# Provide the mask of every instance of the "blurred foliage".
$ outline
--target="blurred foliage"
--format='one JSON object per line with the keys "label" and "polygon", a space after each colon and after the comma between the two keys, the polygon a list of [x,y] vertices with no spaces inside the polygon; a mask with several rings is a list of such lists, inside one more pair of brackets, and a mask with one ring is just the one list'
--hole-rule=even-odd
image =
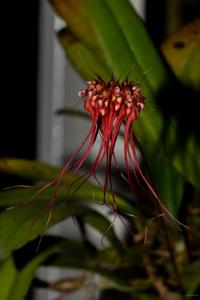
{"label": "blurred foliage", "polygon": [[167,61],[170,65],[173,71],[178,78],[184,85],[199,90],[200,76],[199,66],[200,56],[200,30],[199,32],[200,24],[200,19],[195,19],[194,22],[188,24],[181,28],[173,34],[163,43],[162,48],[163,53]]}
{"label": "blurred foliage", "polygon": [[[138,219],[134,217],[136,206],[125,197],[114,196],[120,211],[112,214],[112,221],[102,213],[90,207],[92,202],[103,200],[103,191],[88,181],[75,193],[69,194],[64,190],[60,193],[56,202],[52,203],[53,181],[60,173],[60,169],[38,162],[5,158],[0,160],[0,172],[15,175],[32,180],[36,187],[13,187],[0,193],[0,286],[0,298],[4,300],[25,299],[31,284],[45,288],[50,288],[65,293],[87,286],[92,273],[99,273],[98,281],[92,275],[94,288],[105,290],[101,297],[105,297],[109,292],[119,290],[125,299],[161,299],[172,300],[190,298],[194,295],[200,295],[200,209],[199,205],[200,173],[200,138],[198,134],[200,75],[200,20],[196,19],[170,36],[162,45],[162,55],[154,46],[144,24],[127,0],[50,0],[51,4],[57,13],[68,25],[56,34],[67,56],[78,71],[86,79],[93,79],[98,73],[106,82],[112,77],[122,80],[128,76],[130,80],[140,83],[147,105],[133,129],[137,139],[137,145],[143,157],[143,169],[149,174],[161,198],[171,213],[191,229],[180,232],[161,218],[145,218],[142,229]],[[68,239],[58,239],[44,235],[44,231],[53,225],[72,216],[77,222],[82,238],[82,242],[75,242]],[[73,268],[83,270],[83,274],[73,278],[64,278],[60,281],[50,282],[40,280],[34,281],[36,271],[41,264],[47,267]],[[125,236],[123,241],[118,238],[113,223],[117,217],[124,224]],[[98,246],[89,239],[87,225],[100,233],[102,237]],[[87,115],[66,108],[63,112],[81,118]],[[24,253],[29,253],[23,264],[19,268],[16,257],[23,257]],[[112,211],[112,194],[107,193],[107,208]],[[45,187],[42,182],[52,182]],[[147,203],[147,209],[151,210]]]}

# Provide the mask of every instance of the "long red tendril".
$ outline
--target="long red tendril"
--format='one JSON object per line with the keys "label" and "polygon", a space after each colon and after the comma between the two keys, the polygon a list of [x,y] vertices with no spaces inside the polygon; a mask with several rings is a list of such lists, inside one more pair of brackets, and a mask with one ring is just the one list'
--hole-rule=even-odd
{"label": "long red tendril", "polygon": [[[187,227],[174,218],[171,214],[164,206],[155,190],[140,168],[140,164],[136,154],[134,138],[132,130],[133,123],[138,117],[140,112],[143,108],[145,99],[141,94],[140,87],[130,82],[126,79],[121,83],[111,80],[106,84],[100,77],[96,80],[87,82],[87,88],[79,92],[79,97],[84,98],[84,108],[90,113],[92,124],[87,136],[60,173],[57,179],[51,182],[48,186],[55,184],[54,191],[50,205],[51,206],[47,226],[52,215],[53,209],[59,194],[63,189],[68,188],[68,196],[74,194],[92,175],[103,191],[103,203],[106,203],[106,193],[110,188],[113,201],[113,209],[117,212],[117,206],[112,188],[111,174],[112,166],[112,160],[118,165],[114,151],[119,132],[123,124],[125,125],[124,136],[124,159],[126,174],[121,175],[129,185],[133,194],[135,190],[135,182],[137,182],[142,192],[151,199],[158,209],[160,213],[179,226]],[[102,138],[96,158],[89,170],[84,175],[76,177],[87,159],[92,150],[98,135]],[[96,174],[97,170],[102,164],[105,159],[106,163],[104,183],[100,182]],[[81,152],[86,146],[86,149],[80,158],[78,158]],[[39,193],[44,190],[44,186]]]}

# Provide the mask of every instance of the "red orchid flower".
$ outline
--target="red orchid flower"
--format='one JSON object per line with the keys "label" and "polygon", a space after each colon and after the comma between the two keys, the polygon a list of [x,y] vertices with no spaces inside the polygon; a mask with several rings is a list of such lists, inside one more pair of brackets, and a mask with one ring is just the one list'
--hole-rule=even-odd
{"label": "red orchid flower", "polygon": [[[87,82],[87,88],[79,91],[79,97],[84,98],[84,108],[90,113],[92,122],[90,129],[83,142],[67,163],[56,180],[54,192],[51,203],[51,211],[49,218],[51,217],[53,206],[61,190],[67,187],[69,192],[75,185],[75,192],[88,179],[93,176],[103,190],[104,198],[104,203],[106,200],[106,191],[110,189],[113,196],[113,206],[115,211],[117,211],[117,206],[114,199],[114,195],[112,190],[111,171],[112,159],[117,164],[114,150],[115,150],[116,141],[122,126],[125,125],[124,136],[124,158],[126,174],[122,176],[128,183],[133,193],[134,191],[135,178],[142,191],[149,195],[151,199],[157,207],[161,216],[165,216],[179,226],[187,227],[175,219],[172,215],[164,206],[154,188],[142,172],[135,148],[134,137],[132,130],[133,123],[138,117],[145,104],[145,98],[142,96],[140,87],[127,79],[122,82],[116,81],[112,79],[106,84],[99,76],[96,80]],[[92,165],[85,174],[75,179],[73,178],[80,170],[92,150],[98,135],[101,137],[101,141],[97,156]],[[102,186],[96,175],[97,170],[105,159],[106,167],[105,178]],[[80,152],[86,147],[84,154],[78,159]],[[62,180],[66,177],[64,184]]]}
{"label": "red orchid flower", "polygon": [[[103,190],[103,203],[106,203],[106,193],[110,188],[113,202],[113,210],[115,217],[118,215],[123,224],[127,227],[128,231],[133,234],[123,221],[122,215],[132,216],[136,217],[135,215],[123,212],[118,208],[112,188],[111,172],[112,160],[118,165],[115,154],[115,145],[121,128],[124,124],[124,151],[125,175],[121,173],[122,177],[129,185],[132,193],[135,197],[135,183],[139,186],[141,190],[153,203],[156,206],[159,213],[152,220],[156,219],[163,216],[177,225],[178,228],[183,227],[187,229],[189,228],[180,222],[166,209],[152,185],[143,173],[140,167],[140,163],[137,157],[132,127],[134,122],[138,117],[144,107],[145,99],[142,95],[140,87],[127,79],[121,82],[112,79],[106,84],[99,76],[96,80],[87,82],[87,88],[79,91],[79,97],[84,99],[84,108],[90,113],[92,122],[90,129],[83,142],[69,160],[60,173],[57,178],[41,187],[27,203],[31,201],[35,198],[43,191],[50,186],[54,186],[54,191],[51,200],[48,205],[50,209],[44,231],[45,232],[52,217],[55,204],[59,194],[63,189],[67,189],[68,197],[73,187],[73,195],[89,178],[93,176],[98,184]],[[96,158],[91,166],[84,175],[77,175],[91,152],[99,135],[101,141]],[[96,173],[98,169],[102,164],[105,159],[106,165],[105,176],[103,184],[98,179]],[[38,214],[33,217],[32,228],[38,216]],[[105,232],[108,232],[115,222],[113,221]],[[145,231],[144,242],[146,239],[147,233],[147,226],[145,226]],[[38,249],[42,239],[42,234],[41,236],[38,247]],[[81,157],[78,155],[85,149]],[[70,199],[67,204],[71,205]],[[43,210],[39,212],[40,215]]]}

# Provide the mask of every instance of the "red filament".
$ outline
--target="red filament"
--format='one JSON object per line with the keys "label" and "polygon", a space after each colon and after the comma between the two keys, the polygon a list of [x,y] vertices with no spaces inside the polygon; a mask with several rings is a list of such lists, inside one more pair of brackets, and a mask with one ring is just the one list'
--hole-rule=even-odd
{"label": "red filament", "polygon": [[[103,201],[106,202],[106,193],[109,188],[112,193],[111,168],[113,158],[116,164],[116,158],[114,152],[117,138],[120,130],[123,125],[125,126],[124,135],[124,158],[126,174],[123,176],[128,183],[133,193],[134,190],[135,180],[141,188],[151,199],[158,209],[160,214],[164,215],[178,225],[184,225],[174,218],[163,205],[155,190],[150,183],[141,170],[139,161],[136,154],[134,139],[132,128],[133,122],[138,118],[139,114],[144,107],[144,102],[145,98],[142,96],[140,87],[132,82],[125,80],[121,83],[112,79],[106,84],[100,77],[96,80],[87,82],[87,88],[79,91],[79,97],[84,98],[84,108],[90,113],[92,122],[91,127],[84,141],[65,166],[58,177],[55,182],[55,187],[53,197],[51,203],[52,209],[60,191],[66,187],[71,191],[75,186],[74,192],[89,178],[93,176],[102,189],[104,194]],[[96,158],[91,166],[84,175],[74,178],[79,172],[84,163],[87,159],[92,150],[98,135],[102,138]],[[105,159],[106,163],[105,176],[103,184],[98,180],[96,174],[97,170],[102,164]],[[85,150],[80,158],[77,157],[84,148]],[[113,194],[114,208],[116,205]]]}

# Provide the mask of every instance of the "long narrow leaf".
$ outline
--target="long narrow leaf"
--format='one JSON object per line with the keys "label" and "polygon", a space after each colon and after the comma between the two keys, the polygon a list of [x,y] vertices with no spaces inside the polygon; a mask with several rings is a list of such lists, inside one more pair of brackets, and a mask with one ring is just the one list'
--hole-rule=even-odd
{"label": "long narrow leaf", "polygon": [[117,79],[123,79],[128,76],[130,80],[134,80],[136,82],[141,82],[143,93],[147,98],[147,100],[150,110],[146,113],[142,113],[139,119],[136,123],[135,129],[139,134],[141,136],[149,141],[155,140],[159,138],[159,135],[162,128],[162,120],[158,110],[155,105],[154,97],[154,93],[148,81],[143,82],[143,72],[138,63],[125,37],[123,32],[109,7],[104,1],[98,0],[95,1],[91,0],[86,0],[88,11],[98,39],[103,51],[104,51],[106,59],[114,74]]}
{"label": "long narrow leaf", "polygon": [[92,48],[96,47],[95,39],[95,35],[93,31],[93,29],[88,18],[83,0],[78,0],[74,1],[68,0],[51,0],[49,1],[57,13],[68,25],[70,29],[73,33],[75,37],[82,41],[88,46]]}
{"label": "long narrow leaf", "polygon": [[50,180],[57,177],[59,173],[59,168],[54,167],[44,163],[38,161],[34,161],[22,159],[8,158],[1,158],[0,161],[0,172],[3,173],[20,176],[26,178],[34,180]]}
{"label": "long narrow leaf", "polygon": [[[90,0],[86,0],[91,21],[94,27],[95,32],[107,60],[115,76],[119,79],[124,79],[134,67],[134,75],[135,81],[140,81],[142,76],[142,71],[137,63],[137,62],[118,23],[116,21],[111,11],[104,1],[98,0],[94,1]],[[121,59],[118,58],[121,57]]]}
{"label": "long narrow leaf", "polygon": [[[47,221],[49,217],[50,209],[46,202],[42,201],[36,201],[24,206],[12,208],[6,210],[0,214],[0,259],[5,257],[12,251],[21,247],[30,241],[43,234],[46,229],[59,222],[69,217],[74,216],[82,216],[90,224],[103,234],[105,234],[111,242],[115,245],[116,249],[122,250],[119,242],[111,227],[108,233],[106,233],[111,223],[103,217],[103,216],[89,208],[83,206],[79,203],[73,204],[70,208],[65,205],[62,201],[58,201],[55,205],[52,213],[52,217]],[[15,237],[13,240],[13,236]]]}
{"label": "long narrow leaf", "polygon": [[[0,159],[0,167],[1,171],[7,174],[13,174],[21,176],[25,176],[28,178],[36,180],[44,180],[48,182],[52,180],[52,179],[56,179],[60,171],[59,168],[54,167],[40,162],[27,160],[15,159]],[[14,206],[20,204],[22,205],[35,199],[50,201],[52,198],[54,187],[50,187],[46,188],[35,198],[36,193],[39,191],[40,187],[36,187],[30,188],[31,187],[23,188],[14,188],[0,193],[0,207],[9,207]],[[70,194],[70,197],[77,201],[86,202],[102,202],[104,197],[102,189],[87,181],[74,193]],[[119,196],[115,196],[115,200],[118,206],[122,211],[126,212],[133,213],[133,207]],[[69,198],[67,188],[58,194],[58,199],[65,200]],[[113,205],[113,198],[112,193],[107,192],[106,200],[109,205]],[[73,178],[77,180],[78,176],[75,176]]]}
{"label": "long narrow leaf", "polygon": [[9,296],[6,300],[21,300],[25,299],[34,276],[37,269],[47,258],[58,251],[61,247],[65,245],[65,243],[60,243],[50,247],[41,253],[40,253],[33,258],[29,263],[27,263],[23,269],[19,271],[14,281],[10,290]]}
{"label": "long narrow leaf", "polygon": [[90,48],[85,44],[79,40],[67,29],[62,29],[58,34],[58,38],[60,42],[63,47],[68,58],[79,72],[85,79],[90,79],[90,80],[98,75],[108,80],[111,78],[111,72],[108,67],[103,60],[99,57],[95,51]]}
{"label": "long narrow leaf", "polygon": [[18,274],[13,260],[12,256],[9,256],[9,257],[0,263],[0,299],[3,300],[10,300],[9,298],[9,294],[12,287],[14,281]]}
{"label": "long narrow leaf", "polygon": [[143,73],[152,87],[155,92],[158,92],[166,83],[168,81],[167,70],[166,70],[159,54],[156,50],[140,18],[128,0],[105,0],[104,2],[109,6],[123,33],[130,48],[134,54],[135,58]]}

